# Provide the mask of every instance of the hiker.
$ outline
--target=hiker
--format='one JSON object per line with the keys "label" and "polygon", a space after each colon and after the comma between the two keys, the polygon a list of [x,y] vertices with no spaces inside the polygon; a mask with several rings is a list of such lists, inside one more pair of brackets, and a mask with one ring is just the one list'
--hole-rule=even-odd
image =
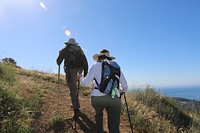
{"label": "hiker", "polygon": [[74,110],[74,114],[73,118],[76,119],[79,117],[80,113],[80,105],[78,97],[78,89],[77,80],[76,76],[78,72],[82,72],[84,69],[84,76],[88,75],[87,74],[88,68],[88,63],[85,55],[81,48],[78,44],[74,38],[71,38],[67,41],[69,42],[65,42],[66,46],[61,50],[60,49],[59,55],[57,59],[57,64],[60,65],[64,58],[64,70],[66,74],[66,81],[68,86],[70,90],[70,94],[73,108]]}
{"label": "hiker", "polygon": [[96,132],[94,133],[103,133],[103,110],[106,109],[108,117],[108,124],[109,132],[112,133],[120,133],[119,127],[120,123],[121,102],[120,97],[120,90],[124,92],[128,91],[127,90],[127,82],[121,70],[120,69],[119,82],[121,83],[121,87],[123,87],[118,90],[116,88],[116,95],[113,99],[112,96],[109,94],[105,94],[101,92],[100,91],[98,87],[99,85],[97,84],[101,84],[102,74],[102,69],[103,71],[102,64],[105,61],[110,62],[108,63],[114,62],[115,57],[111,57],[109,54],[109,51],[106,49],[102,49],[99,54],[95,54],[93,57],[93,58],[96,62],[96,63],[92,65],[87,74],[86,77],[82,77],[82,74],[78,73],[76,78],[80,80],[80,84],[86,87],[89,87],[91,82],[95,79],[93,89],[91,93],[91,102],[96,112],[95,116],[96,124]]}

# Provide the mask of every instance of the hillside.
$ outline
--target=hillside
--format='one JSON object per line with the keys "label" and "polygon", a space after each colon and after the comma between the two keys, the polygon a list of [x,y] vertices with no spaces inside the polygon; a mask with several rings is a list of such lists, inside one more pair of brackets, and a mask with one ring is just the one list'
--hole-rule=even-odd
{"label": "hillside", "polygon": [[[51,74],[35,71],[26,70],[18,68],[14,68],[15,73],[16,85],[9,88],[9,90],[16,92],[18,98],[22,100],[28,101],[31,103],[23,103],[32,105],[27,105],[27,107],[23,109],[23,113],[27,113],[32,117],[23,122],[23,126],[30,126],[33,128],[33,132],[50,133],[60,129],[61,132],[69,132],[71,133],[76,132],[71,128],[74,126],[74,122],[72,119],[73,114],[73,110],[71,107],[71,101],[68,88],[65,82],[65,76],[61,74],[61,79],[60,88],[58,90],[57,78],[57,74]],[[77,132],[80,133],[85,132],[83,133],[89,132],[93,129],[94,125],[94,118],[95,112],[91,105],[89,96],[90,90],[83,90],[89,88],[81,88],[79,97],[81,106],[81,116],[77,124]],[[121,131],[124,132],[128,132],[127,129],[129,126],[126,116],[126,114],[122,114],[122,118]],[[52,125],[52,119],[56,119],[56,117],[64,117],[64,123],[63,128],[59,126]],[[105,130],[107,131],[106,121],[105,123]],[[105,117],[106,119],[106,114]],[[59,90],[59,94],[58,91]]]}
{"label": "hillside", "polygon": [[184,109],[188,111],[193,111],[194,109],[198,111],[200,111],[200,101],[196,100],[194,100],[183,98],[177,97],[173,97],[177,102],[178,105]]}
{"label": "hillside", "polygon": [[[66,133],[71,133],[75,132],[82,133],[90,133],[93,131],[95,123],[95,113],[90,101],[90,88],[80,88],[79,96],[81,107],[81,114],[80,118],[77,122],[76,127],[76,132],[73,128],[75,124],[72,118],[73,114],[73,110],[71,107],[71,100],[69,94],[69,90],[65,82],[65,76],[61,75],[60,89],[59,87],[58,89],[57,74],[51,74],[43,72],[30,70],[25,70],[18,67],[12,67],[14,66],[0,64],[0,73],[1,81],[0,79],[1,101],[1,107],[2,109],[0,117],[1,132],[9,132],[40,133],[51,133],[55,132]],[[199,112],[195,112],[191,110],[187,113],[183,110],[175,103],[165,99],[152,90],[147,88],[146,92],[127,93],[127,99],[133,125],[135,132],[147,133],[160,132],[185,132],[187,131],[198,132],[200,128]],[[120,127],[121,133],[129,133],[131,132],[124,99],[122,98],[123,107],[121,114],[121,122]],[[106,112],[104,112],[104,126],[105,132],[108,132],[106,117],[107,117]]]}

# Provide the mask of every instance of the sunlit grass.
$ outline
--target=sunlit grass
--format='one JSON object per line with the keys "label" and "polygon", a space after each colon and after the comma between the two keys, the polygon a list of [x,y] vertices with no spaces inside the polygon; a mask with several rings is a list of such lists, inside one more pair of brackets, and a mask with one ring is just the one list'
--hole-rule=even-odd
{"label": "sunlit grass", "polygon": [[[30,86],[24,85],[28,83],[20,84],[17,79],[16,76],[15,70],[14,66],[7,65],[2,63],[0,63],[0,72],[1,76],[0,89],[0,130],[1,132],[5,132],[12,133],[12,132],[19,133],[30,133],[33,131],[34,117],[41,113],[38,112],[40,112],[39,103],[41,99],[41,92],[37,85],[38,84],[28,85]],[[32,93],[29,92],[31,91]]]}
{"label": "sunlit grass", "polygon": [[[58,79],[58,75],[34,70],[25,70],[8,65],[0,63],[0,128],[0,132],[30,133],[34,131],[34,127],[38,125],[36,125],[36,120],[39,120],[41,116],[41,102],[45,94],[52,90],[55,90],[55,85],[57,88]],[[200,112],[198,107],[195,102],[191,105],[189,110],[185,109],[178,104],[173,98],[165,97],[149,86],[147,88],[142,90],[138,90],[127,94],[128,105],[131,116],[131,120],[133,125],[136,132],[149,132],[147,133],[168,132],[178,133],[180,132],[184,133],[188,132],[197,133],[200,131]],[[56,131],[62,130],[65,123],[63,115],[55,113],[49,120],[49,125]],[[91,91],[91,86],[89,90],[89,88],[83,88],[80,86],[79,94],[84,97],[88,98]],[[126,107],[123,103],[122,115],[124,121],[125,119],[128,122]],[[66,84],[65,77],[64,75],[60,75],[61,79],[60,83],[64,85]]]}
{"label": "sunlit grass", "polygon": [[186,111],[178,105],[174,99],[160,95],[157,91],[149,86],[147,86],[147,88],[143,90],[138,89],[138,90],[134,92],[129,95],[130,108],[132,116],[132,120],[136,130],[140,132],[152,132],[150,133],[157,132],[181,132],[185,133],[186,132],[191,131],[195,133],[199,131],[199,118],[197,113],[194,113],[192,117],[189,112]]}
{"label": "sunlit grass", "polygon": [[64,121],[65,120],[63,115],[56,113],[51,117],[51,120],[50,118],[49,122],[51,126],[54,130],[56,132],[63,130],[65,124]]}

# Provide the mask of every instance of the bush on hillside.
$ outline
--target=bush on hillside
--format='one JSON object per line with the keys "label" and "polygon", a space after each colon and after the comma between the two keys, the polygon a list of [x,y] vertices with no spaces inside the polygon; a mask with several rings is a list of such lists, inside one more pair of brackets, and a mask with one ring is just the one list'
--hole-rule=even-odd
{"label": "bush on hillside", "polygon": [[18,63],[12,58],[9,58],[7,57],[3,59],[2,60],[3,63],[7,63],[15,65]]}
{"label": "bush on hillside", "polygon": [[184,112],[177,104],[175,100],[171,98],[161,96],[157,91],[152,88],[151,89],[148,85],[147,88],[144,90],[138,90],[135,94],[135,98],[143,104],[154,109],[159,115],[171,121],[177,128],[178,129],[182,127],[184,128],[188,128],[192,122],[192,120],[189,115]]}
{"label": "bush on hillside", "polygon": [[12,66],[7,65],[2,63],[0,63],[0,81],[5,83],[9,82],[7,83],[11,83],[15,81],[15,72],[12,67]]}
{"label": "bush on hillside", "polygon": [[18,101],[19,102],[15,97],[16,96],[7,90],[2,88],[0,90],[0,128],[1,126],[0,131],[6,131],[6,132],[10,131],[11,126],[12,128],[14,127],[18,127],[16,123],[15,122],[17,119],[20,112],[19,111]]}
{"label": "bush on hillside", "polygon": [[174,99],[170,98],[163,97],[160,99],[160,103],[157,108],[157,112],[174,123],[178,128],[185,127],[183,128],[188,128],[192,122],[192,120],[188,114],[187,114],[176,104]]}
{"label": "bush on hillside", "polygon": [[59,132],[63,130],[65,125],[64,120],[65,120],[63,115],[59,114],[54,114],[52,118],[51,118],[49,122],[50,122],[50,124],[54,130],[55,132]]}
{"label": "bush on hillside", "polygon": [[0,64],[0,132],[5,133],[29,133],[33,130],[30,127],[26,126],[26,122],[24,125],[24,123],[29,116],[27,115],[25,115],[25,116],[21,114],[23,112],[22,105],[22,101],[16,97],[16,93],[13,91],[12,90],[13,86],[16,86],[15,77],[15,72],[12,65],[1,63]]}

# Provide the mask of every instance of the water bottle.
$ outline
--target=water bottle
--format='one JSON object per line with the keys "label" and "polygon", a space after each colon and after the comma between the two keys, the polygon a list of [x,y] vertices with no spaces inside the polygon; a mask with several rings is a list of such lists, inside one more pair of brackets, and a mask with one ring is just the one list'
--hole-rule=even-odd
{"label": "water bottle", "polygon": [[112,98],[114,98],[116,95],[116,90],[113,86],[111,93]]}

